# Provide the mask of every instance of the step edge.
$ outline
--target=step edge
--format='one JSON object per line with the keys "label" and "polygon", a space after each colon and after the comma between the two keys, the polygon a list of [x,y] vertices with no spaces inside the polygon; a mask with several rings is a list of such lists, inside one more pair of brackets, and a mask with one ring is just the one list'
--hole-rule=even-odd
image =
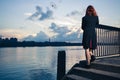
{"label": "step edge", "polygon": [[102,63],[98,62],[94,62],[90,64],[97,64],[95,65],[99,64],[97,65],[103,65],[116,67],[120,67],[120,65],[114,64],[115,65],[108,63]]}
{"label": "step edge", "polygon": [[[94,69],[86,69],[79,67],[75,67],[72,69],[80,70],[88,72],[91,72],[96,74],[104,75],[112,77],[119,78],[120,80],[120,75],[119,77],[120,74],[118,73],[111,72],[105,71]],[[103,73],[104,73],[105,74],[103,74]]]}
{"label": "step edge", "polygon": [[65,77],[71,78],[77,80],[81,80],[79,79],[84,80],[93,80],[91,79],[80,76],[72,74],[69,75],[68,75]]}

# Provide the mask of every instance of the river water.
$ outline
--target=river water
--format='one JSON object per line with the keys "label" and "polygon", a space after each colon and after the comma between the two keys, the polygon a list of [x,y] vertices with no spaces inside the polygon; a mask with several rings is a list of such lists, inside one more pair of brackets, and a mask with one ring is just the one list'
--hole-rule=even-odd
{"label": "river water", "polygon": [[82,47],[83,46],[68,46],[66,47],[16,47],[10,48],[12,47],[4,48],[0,48],[0,80],[56,80],[57,70],[57,55],[58,51],[63,50],[67,51],[66,52],[66,73],[75,63],[79,63],[80,60],[84,60],[85,58],[84,51]]}

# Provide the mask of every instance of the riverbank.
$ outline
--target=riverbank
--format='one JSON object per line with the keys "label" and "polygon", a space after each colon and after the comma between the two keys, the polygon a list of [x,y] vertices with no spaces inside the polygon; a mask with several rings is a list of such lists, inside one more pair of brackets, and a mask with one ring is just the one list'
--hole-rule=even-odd
{"label": "riverbank", "polygon": [[83,44],[81,43],[77,43],[63,42],[40,42],[28,41],[25,41],[21,42],[0,42],[0,47],[38,47],[51,46],[80,46]]}

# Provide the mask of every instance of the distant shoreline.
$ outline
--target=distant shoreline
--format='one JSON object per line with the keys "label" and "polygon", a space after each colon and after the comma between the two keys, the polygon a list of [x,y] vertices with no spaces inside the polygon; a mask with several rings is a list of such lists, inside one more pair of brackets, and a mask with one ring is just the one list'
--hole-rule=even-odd
{"label": "distant shoreline", "polygon": [[0,47],[40,47],[53,46],[82,46],[82,43],[77,43],[63,42],[40,42],[28,41],[24,41],[22,42],[0,42]]}

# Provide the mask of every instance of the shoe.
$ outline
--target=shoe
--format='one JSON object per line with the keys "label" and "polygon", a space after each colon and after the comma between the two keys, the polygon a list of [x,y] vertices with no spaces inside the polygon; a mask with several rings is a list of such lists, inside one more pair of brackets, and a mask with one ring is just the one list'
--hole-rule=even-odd
{"label": "shoe", "polygon": [[95,61],[96,57],[93,55],[91,55],[91,59],[90,62],[91,62]]}
{"label": "shoe", "polygon": [[90,69],[91,67],[91,65],[85,65],[86,70],[87,69]]}

